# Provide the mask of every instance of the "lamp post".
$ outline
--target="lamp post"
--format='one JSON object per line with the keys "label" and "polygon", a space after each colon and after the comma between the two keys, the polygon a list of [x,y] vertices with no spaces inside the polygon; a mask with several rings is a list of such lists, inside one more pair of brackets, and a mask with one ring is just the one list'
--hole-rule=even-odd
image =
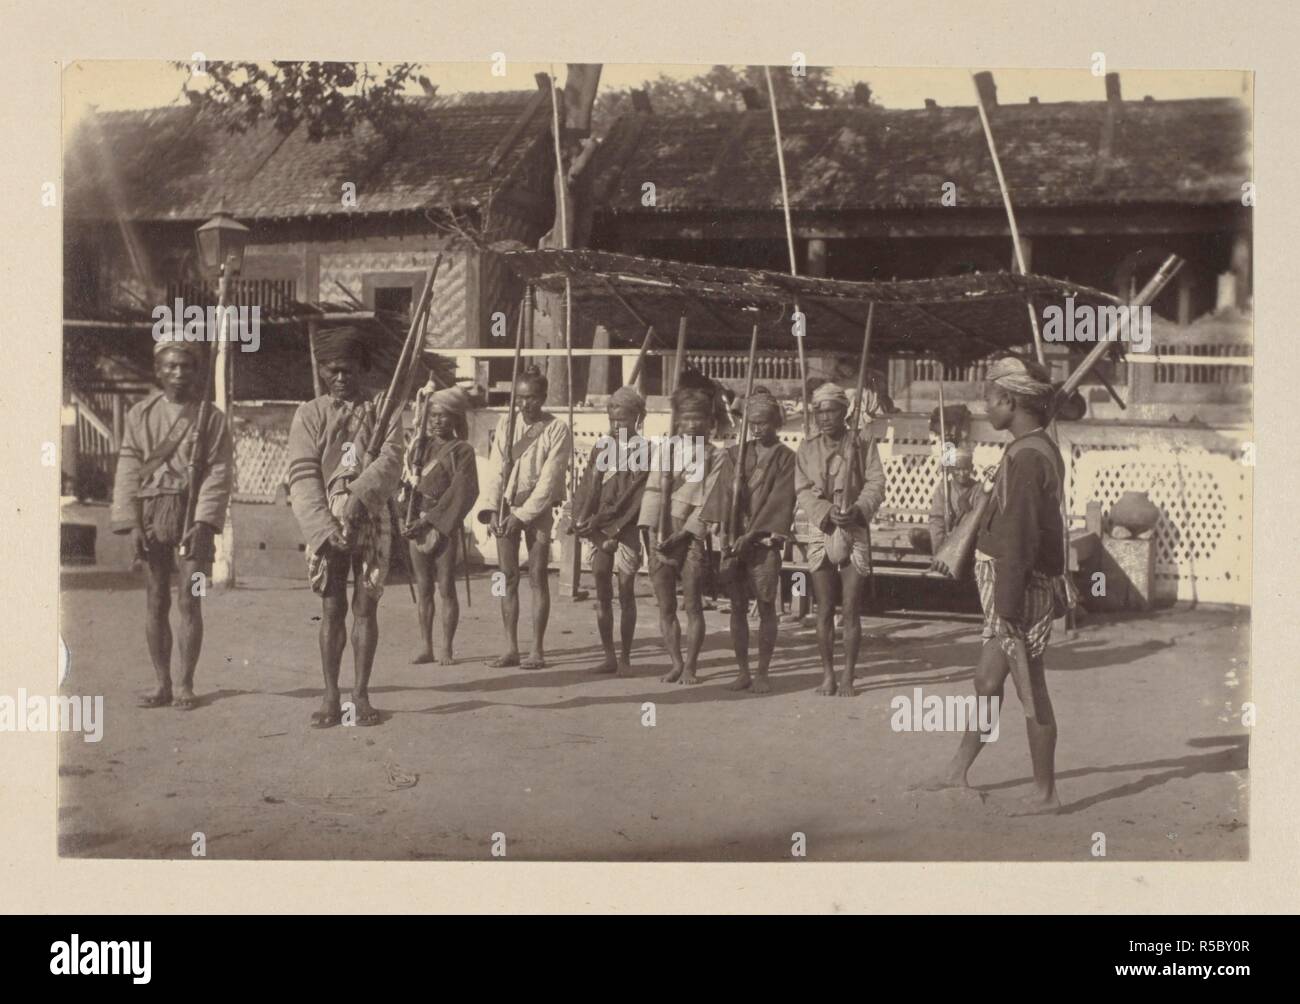
{"label": "lamp post", "polygon": [[[195,233],[200,271],[203,277],[218,279],[218,330],[214,350],[212,387],[215,401],[222,410],[232,428],[229,316],[226,308],[231,283],[241,270],[250,229],[238,222],[226,212],[223,198],[214,217],[198,227]],[[215,550],[213,573],[213,581],[227,587],[235,585],[233,519],[228,515]]]}

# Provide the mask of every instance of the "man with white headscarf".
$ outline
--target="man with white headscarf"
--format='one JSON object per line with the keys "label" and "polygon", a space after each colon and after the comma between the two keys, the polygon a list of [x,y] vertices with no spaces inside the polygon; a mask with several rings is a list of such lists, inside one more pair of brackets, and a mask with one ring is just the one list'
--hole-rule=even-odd
{"label": "man with white headscarf", "polygon": [[[436,662],[444,666],[454,664],[453,643],[459,620],[459,606],[455,582],[456,565],[461,551],[465,518],[473,507],[479,492],[476,453],[467,440],[468,393],[458,385],[438,390],[431,381],[417,393],[415,415],[425,428],[412,430],[404,455],[402,508],[412,516],[402,527],[414,575],[421,646],[411,661],[417,664]],[[433,652],[432,630],[437,594],[441,641],[437,657]]]}
{"label": "man with white headscarf", "polygon": [[[1058,449],[1046,432],[1053,390],[1048,373],[1038,364],[1013,355],[996,360],[989,368],[985,392],[986,415],[994,429],[1009,431],[1014,438],[1008,446],[981,522],[976,542],[975,576],[985,617],[982,653],[974,676],[977,698],[1000,706],[1007,676],[1012,673],[1010,659],[1026,659],[1028,693],[1013,676],[1025,715],[1036,791],[1013,810],[1013,814],[1055,812],[1061,805],[1055,788],[1054,759],[1057,731],[1042,662],[1055,614],[1055,585],[1064,573],[1061,503],[1064,465]],[[979,730],[966,732],[945,773],[917,787],[931,789],[968,786],[967,773],[984,744]]]}
{"label": "man with white headscarf", "polygon": [[[211,575],[214,536],[223,528],[234,476],[233,447],[226,416],[215,406],[207,410],[206,429],[198,430],[199,405],[207,356],[198,342],[171,337],[154,341],[155,378],[160,388],[130,408],[126,415],[115,476],[111,517],[114,534],[131,534],[134,556],[146,570],[146,640],[157,681],[157,689],[139,697],[139,706],[149,708],[169,706],[189,711],[198,705],[192,687],[203,638],[201,598],[205,591],[193,589],[197,578]],[[181,674],[174,692],[171,674],[172,634],[169,621],[173,573],[179,573],[177,596]],[[206,454],[196,460],[198,485],[190,486],[190,465],[200,437]],[[188,493],[196,492],[194,521],[187,531],[184,526]]]}
{"label": "man with white headscarf", "polygon": [[[870,574],[869,523],[885,499],[886,479],[876,444],[847,427],[848,395],[838,385],[825,382],[816,388],[811,402],[818,434],[802,442],[797,453],[795,487],[799,506],[813,531],[806,549],[817,609],[816,631],[824,676],[817,693],[828,696],[855,696],[854,682],[861,632],[858,607],[862,584]],[[836,585],[841,589],[844,618],[845,664],[837,683],[833,660]]]}

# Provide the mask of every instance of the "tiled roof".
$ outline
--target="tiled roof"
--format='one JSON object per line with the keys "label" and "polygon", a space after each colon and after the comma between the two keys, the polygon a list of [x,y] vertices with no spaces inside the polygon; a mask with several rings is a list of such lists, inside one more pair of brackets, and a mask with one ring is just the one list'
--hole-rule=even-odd
{"label": "tiled roof", "polygon": [[[1108,112],[1107,101],[1001,105],[992,110],[991,125],[1016,208],[1154,203],[1240,203],[1242,182],[1249,180],[1249,110],[1240,101],[1217,99],[1121,102],[1114,118],[1108,156],[1102,156]],[[879,210],[939,206],[944,182],[955,182],[958,207],[1000,207],[1000,193],[975,107],[909,109],[849,108],[782,110],[781,125],[792,207],[798,210]],[[628,113],[617,122],[591,165],[604,208],[615,212],[738,211],[780,208],[780,184],[769,110],[716,113],[691,117]],[[655,183],[656,207],[648,210],[641,202],[644,182]]]}
{"label": "tiled roof", "polygon": [[[211,120],[189,106],[91,114],[69,140],[65,156],[66,208],[71,218],[114,219],[119,206],[125,218],[137,220],[202,220],[212,215],[224,194],[227,211],[242,219],[292,218],[313,215],[405,211],[444,206],[463,208],[487,202],[492,191],[517,167],[533,143],[548,132],[549,121],[537,91],[413,99],[414,123],[394,139],[387,139],[364,123],[349,137],[310,142],[303,125],[283,136],[268,122],[240,135],[211,126]],[[358,206],[350,209],[342,204],[343,183],[355,182]]]}

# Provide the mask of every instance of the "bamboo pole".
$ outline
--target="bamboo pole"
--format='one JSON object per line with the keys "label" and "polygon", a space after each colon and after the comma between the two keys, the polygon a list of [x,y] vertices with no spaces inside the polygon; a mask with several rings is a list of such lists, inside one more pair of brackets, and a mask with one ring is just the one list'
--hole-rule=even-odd
{"label": "bamboo pole", "polygon": [[[797,278],[797,263],[788,193],[788,185],[775,92],[769,66],[764,65],[764,69],[774,130],[776,151],[780,178],[784,219],[791,276]],[[807,391],[807,372],[803,337],[799,336],[796,340],[800,379],[800,394],[802,409],[803,434],[805,439],[809,438],[811,429]],[[802,314],[799,303],[796,297],[795,309],[806,329],[806,318]]]}
{"label": "bamboo pole", "polygon": [[[1027,274],[1018,228],[1008,188],[1001,165],[986,108],[972,72],[971,78],[976,90],[976,105],[996,175],[1013,242],[1014,257],[1020,274]],[[1026,305],[1034,340],[1035,351],[1038,363],[1045,365],[1045,357],[1041,335],[1032,304],[1026,299]]]}

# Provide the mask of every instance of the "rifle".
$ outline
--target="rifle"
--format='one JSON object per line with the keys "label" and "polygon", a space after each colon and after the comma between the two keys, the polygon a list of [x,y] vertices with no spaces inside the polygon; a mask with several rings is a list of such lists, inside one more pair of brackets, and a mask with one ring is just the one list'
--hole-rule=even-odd
{"label": "rifle", "polygon": [[424,332],[431,309],[432,291],[443,256],[439,253],[428,276],[388,387],[380,402],[379,412],[368,443],[361,453],[361,468],[367,466],[378,454],[387,438],[388,429],[394,415],[405,402],[405,398],[409,392],[411,375],[414,369],[414,360],[423,341]]}
{"label": "rifle", "polygon": [[510,503],[508,495],[508,484],[514,466],[513,445],[514,433],[517,414],[517,389],[526,318],[531,320],[533,289],[528,285],[520,310],[517,326],[515,349],[513,357],[512,374],[505,441],[502,445],[502,466],[498,507],[497,536],[509,513]]}
{"label": "rifle", "polygon": [[739,554],[734,553],[736,533],[740,520],[741,496],[748,442],[749,404],[753,391],[755,372],[755,361],[758,337],[758,324],[752,327],[751,341],[747,363],[746,388],[739,440],[737,447],[737,457],[731,492],[730,502],[724,517],[721,542],[720,577],[726,582],[734,575]]}
{"label": "rifle", "polygon": [[[182,557],[191,557],[193,548],[188,538],[194,527],[200,483],[200,471],[206,466],[205,461],[208,450],[207,435],[218,355],[215,343],[209,347],[204,386],[195,421],[193,436],[193,447],[187,466],[186,505],[179,551]],[[224,309],[226,280],[223,274],[221,281],[221,294],[219,298],[223,308],[220,313],[218,339],[229,336],[229,313]],[[138,524],[143,528],[143,506],[137,505]]]}
{"label": "rifle", "polygon": [[[934,556],[926,574],[956,580],[964,578],[969,567],[979,529],[989,502],[992,482],[1001,470],[1002,461],[998,462],[991,479],[987,479],[984,490],[958,522]],[[1106,333],[1058,389],[1049,404],[1047,417],[1049,424],[1089,372],[1122,336],[1125,325],[1129,322],[1130,311],[1122,310],[1116,331]],[[1183,265],[1183,259],[1172,253],[1133,300],[1131,306],[1145,306],[1154,300]]]}
{"label": "rifle", "polygon": [[[672,445],[676,435],[675,423],[676,415],[670,404],[670,426],[669,435],[665,437],[659,457],[660,467],[660,505],[658,535],[658,543],[662,543],[672,535],[671,506],[672,486],[673,478]],[[687,320],[684,313],[679,320],[678,332],[671,386],[668,389],[670,394],[676,390],[684,364],[687,327]],[[664,561],[675,566],[676,562],[666,556],[662,556]]]}
{"label": "rifle", "polygon": [[946,423],[944,409],[944,397],[942,373],[938,382],[938,400],[941,448],[940,455],[941,476],[943,487],[943,511],[945,535],[951,531],[950,490],[950,481],[946,455],[947,440],[946,435]]}

